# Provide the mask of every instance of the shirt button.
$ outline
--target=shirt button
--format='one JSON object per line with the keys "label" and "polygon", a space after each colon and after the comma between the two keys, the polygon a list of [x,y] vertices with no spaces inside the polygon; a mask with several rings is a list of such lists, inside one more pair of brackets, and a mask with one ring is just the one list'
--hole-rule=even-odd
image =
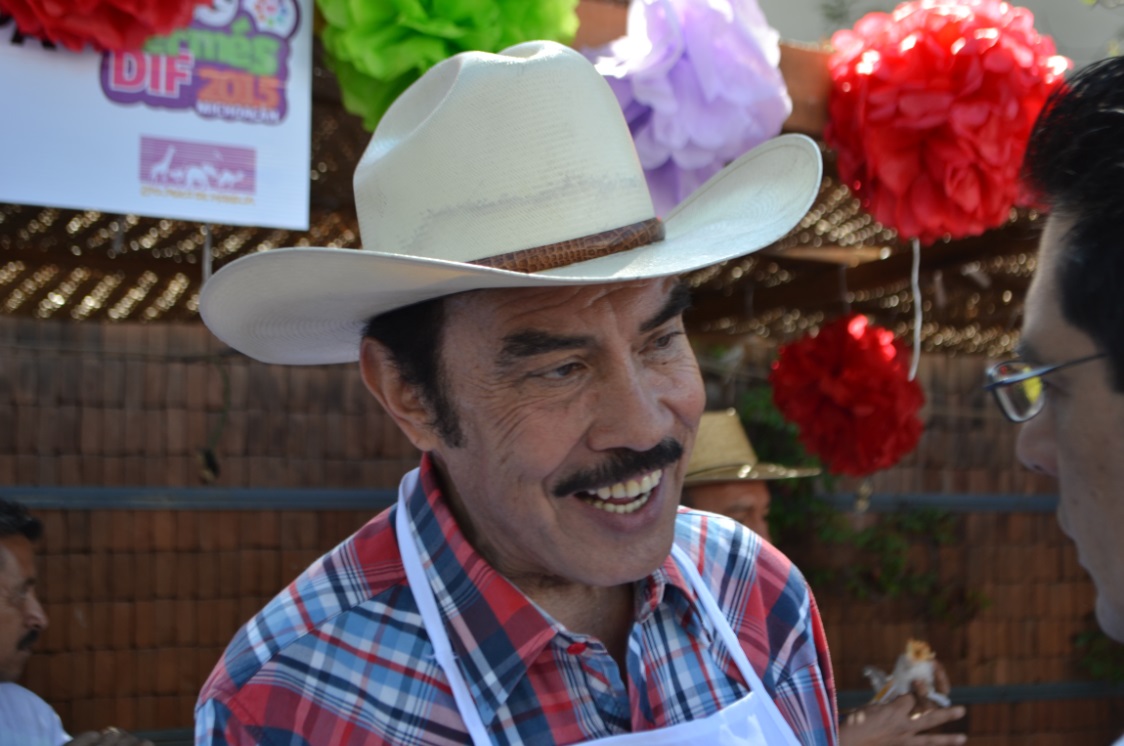
{"label": "shirt button", "polygon": [[579,655],[583,653],[587,648],[587,644],[582,642],[576,642],[569,645],[567,649],[567,653],[574,655]]}

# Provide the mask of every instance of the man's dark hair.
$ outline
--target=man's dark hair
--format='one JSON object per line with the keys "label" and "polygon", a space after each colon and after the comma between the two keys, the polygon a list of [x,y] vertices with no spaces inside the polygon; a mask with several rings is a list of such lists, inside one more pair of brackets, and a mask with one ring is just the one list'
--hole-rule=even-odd
{"label": "man's dark hair", "polygon": [[440,297],[394,310],[371,318],[366,324],[364,336],[375,340],[385,347],[403,380],[417,389],[433,417],[431,423],[445,443],[452,447],[461,447],[464,443],[464,436],[448,393],[447,379],[440,357],[445,315],[444,297]]}
{"label": "man's dark hair", "polygon": [[1065,243],[1058,262],[1058,282],[1061,310],[1066,320],[1089,335],[1099,347],[1108,353],[1113,389],[1124,393],[1124,198],[1124,56],[1099,61],[1080,70],[1048,100],[1032,132],[1024,164],[1024,179],[1050,206],[1054,215],[1071,221],[1071,229],[1062,239]]}
{"label": "man's dark hair", "polygon": [[22,535],[30,541],[36,541],[42,534],[42,523],[30,514],[24,506],[18,503],[0,499],[0,539],[12,536]]}

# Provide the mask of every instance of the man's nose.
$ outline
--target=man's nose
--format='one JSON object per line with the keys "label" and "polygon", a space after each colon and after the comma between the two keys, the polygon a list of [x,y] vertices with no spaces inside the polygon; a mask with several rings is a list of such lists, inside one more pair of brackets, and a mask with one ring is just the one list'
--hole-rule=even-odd
{"label": "man's nose", "polygon": [[27,607],[27,622],[29,627],[41,630],[45,630],[48,625],[48,618],[46,613],[36,594],[33,592],[28,596]]}
{"label": "man's nose", "polygon": [[653,448],[670,434],[672,415],[659,390],[648,385],[641,371],[638,375],[630,371],[617,369],[605,382],[597,404],[596,423],[590,432],[590,447],[596,450],[628,449],[638,452],[644,452]]}
{"label": "man's nose", "polygon": [[1058,473],[1057,462],[1057,442],[1053,431],[1052,420],[1048,412],[1044,412],[1022,425],[1017,438],[1016,450],[1019,460],[1030,470],[1057,478]]}

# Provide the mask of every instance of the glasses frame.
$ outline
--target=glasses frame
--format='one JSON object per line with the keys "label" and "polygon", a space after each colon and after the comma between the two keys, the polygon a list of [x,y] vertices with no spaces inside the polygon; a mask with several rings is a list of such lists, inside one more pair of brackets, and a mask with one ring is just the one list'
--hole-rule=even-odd
{"label": "glasses frame", "polygon": [[999,362],[990,367],[986,373],[987,381],[983,388],[992,393],[1000,410],[1010,422],[1019,423],[1028,421],[1041,412],[1045,405],[1045,398],[1040,399],[1041,403],[1031,410],[1026,416],[1020,417],[1015,415],[1008,406],[1001,389],[1036,378],[1039,378],[1061,369],[1100,359],[1107,356],[1108,352],[1100,352],[1091,355],[1054,364],[1033,367],[1023,372],[1001,378],[999,371],[1002,367],[1014,364],[1026,364],[1026,361],[1016,358]]}

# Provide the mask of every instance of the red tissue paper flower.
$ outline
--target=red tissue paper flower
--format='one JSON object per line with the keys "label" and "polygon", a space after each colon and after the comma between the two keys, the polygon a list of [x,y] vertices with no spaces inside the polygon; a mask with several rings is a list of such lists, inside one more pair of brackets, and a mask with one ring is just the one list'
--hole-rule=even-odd
{"label": "red tissue paper flower", "polygon": [[821,458],[832,473],[862,476],[889,467],[917,446],[923,427],[917,415],[925,400],[920,385],[908,378],[908,360],[889,330],[869,325],[863,315],[849,315],[825,324],[816,335],[782,346],[770,376],[774,401],[779,411],[799,428],[799,440],[809,451]]}
{"label": "red tissue paper flower", "polygon": [[928,244],[946,235],[954,238],[975,235],[1006,222],[1011,206],[1021,202],[1019,173],[1030,131],[1050,92],[1061,83],[1071,61],[1057,54],[1053,40],[1034,31],[1032,12],[998,0],[919,0],[900,4],[892,14],[868,13],[852,29],[836,32],[831,39],[835,51],[828,62],[833,82],[825,140],[837,152],[839,173],[877,220],[897,230],[901,236]]}
{"label": "red tissue paper flower", "polygon": [[149,36],[164,35],[191,24],[195,6],[209,4],[212,0],[0,0],[0,12],[11,15],[21,33],[62,45],[77,53],[88,43],[98,51],[115,51],[139,49]]}

